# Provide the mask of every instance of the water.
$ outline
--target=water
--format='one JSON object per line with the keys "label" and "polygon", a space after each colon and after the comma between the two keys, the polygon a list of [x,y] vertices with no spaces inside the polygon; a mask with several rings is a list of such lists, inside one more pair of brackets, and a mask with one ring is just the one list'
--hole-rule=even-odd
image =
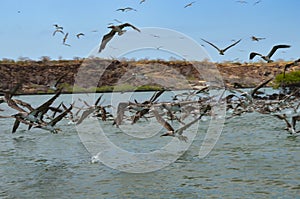
{"label": "water", "polygon": [[[91,163],[91,155],[82,143],[74,126],[68,124],[66,119],[57,124],[63,131],[59,134],[52,134],[37,128],[26,132],[26,126],[22,125],[15,134],[10,134],[14,119],[0,119],[1,130],[0,137],[0,198],[208,198],[293,198],[298,197],[300,193],[300,137],[288,137],[283,129],[285,123],[271,116],[254,113],[249,114],[227,120],[221,136],[216,145],[209,155],[202,159],[198,158],[199,147],[202,142],[207,122],[202,122],[196,138],[186,152],[177,161],[162,169],[154,172],[137,174],[122,172],[108,167],[100,163]],[[109,131],[110,138],[117,144],[130,150],[141,150],[150,151],[168,141],[170,138],[162,138],[156,135],[148,141],[135,140],[136,145],[132,146],[132,140],[115,127],[111,126],[111,120],[105,124],[105,129]],[[49,96],[22,96],[18,98],[37,105],[49,98]],[[62,95],[58,101],[71,102],[71,95]],[[135,130],[147,124],[144,120],[133,126]],[[151,94],[141,93],[142,96],[148,98]],[[104,98],[108,99],[110,94],[105,94]],[[0,107],[5,109],[6,105],[0,105]],[[144,99],[140,95],[138,101]],[[117,94],[121,97],[127,94]]]}

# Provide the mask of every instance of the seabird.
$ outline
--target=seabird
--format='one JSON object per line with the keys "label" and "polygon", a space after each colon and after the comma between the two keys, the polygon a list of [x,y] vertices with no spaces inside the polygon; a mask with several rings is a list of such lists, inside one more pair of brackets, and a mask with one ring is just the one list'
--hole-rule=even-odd
{"label": "seabird", "polygon": [[59,32],[63,34],[64,36],[64,32],[60,29],[56,29],[53,33],[52,35],[55,36],[56,33]]}
{"label": "seabird", "polygon": [[255,5],[261,2],[263,0],[259,0],[255,2],[252,4]]}
{"label": "seabird", "polygon": [[288,45],[275,45],[277,46],[273,46],[273,47],[269,53],[269,54],[265,56],[255,52],[251,52],[249,57],[251,61],[256,55],[257,55],[261,57],[263,59],[269,63],[274,61],[272,60],[271,59],[272,55],[276,52],[277,49],[284,48],[289,48],[292,46]]}
{"label": "seabird", "polygon": [[70,46],[70,45],[66,43],[66,41],[68,37],[69,33],[66,33],[64,38],[63,39],[63,45]]}
{"label": "seabird", "polygon": [[129,7],[125,7],[127,8],[120,8],[115,11],[119,11],[126,12],[129,11],[138,11],[136,9]]}
{"label": "seabird", "polygon": [[184,6],[184,8],[186,8],[191,6],[197,1],[194,1]]}
{"label": "seabird", "polygon": [[251,36],[252,41],[257,41],[262,40],[267,38],[261,38],[253,36]]}
{"label": "seabird", "polygon": [[209,110],[208,106],[203,113],[198,117],[189,123],[176,130],[166,121],[162,118],[155,108],[153,108],[151,109],[158,123],[159,123],[165,128],[169,131],[167,132],[160,136],[169,136],[178,137],[179,140],[187,141],[187,137],[182,135],[184,130],[185,130],[195,123],[199,120],[200,120],[203,115]]}
{"label": "seabird", "polygon": [[76,36],[79,40],[80,36],[84,36],[86,34],[82,33],[78,33],[77,35],[76,33]]}
{"label": "seabird", "polygon": [[287,119],[287,118],[286,114],[278,115],[280,114],[274,114],[276,115],[272,115],[280,119],[285,121],[286,125],[287,125],[285,129],[286,130],[290,133],[288,134],[294,135],[298,133],[298,131],[297,133],[295,129],[296,121],[296,120],[299,121],[297,117],[300,117],[298,116],[294,118],[293,116],[292,121],[292,125]]}
{"label": "seabird", "polygon": [[232,47],[241,41],[241,39],[232,44],[224,49],[220,49],[215,45],[214,44],[203,39],[202,38],[203,41],[209,44],[219,51],[220,56],[221,55],[224,55],[225,51]]}
{"label": "seabird", "polygon": [[127,31],[125,30],[121,30],[126,27],[130,27],[139,32],[140,32],[140,30],[134,26],[128,23],[125,23],[117,26],[114,26],[114,25],[107,27],[112,29],[109,33],[103,36],[101,44],[98,52],[100,53],[105,47],[108,42],[113,38],[116,33],[120,36],[125,32]]}
{"label": "seabird", "polygon": [[59,24],[56,24],[52,25],[57,29],[63,30],[63,27],[58,25]]}

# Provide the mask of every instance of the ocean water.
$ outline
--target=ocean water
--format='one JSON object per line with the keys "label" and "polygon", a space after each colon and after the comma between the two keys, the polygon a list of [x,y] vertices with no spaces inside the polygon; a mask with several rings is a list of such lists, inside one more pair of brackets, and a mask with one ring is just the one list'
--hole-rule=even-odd
{"label": "ocean water", "polygon": [[[199,121],[199,128],[193,126],[186,131],[197,130],[197,134],[188,148],[175,161],[160,169],[150,172],[131,173],[107,166],[100,161],[96,162],[91,162],[92,155],[82,140],[83,131],[79,134],[77,129],[65,119],[56,125],[63,130],[58,134],[53,134],[40,129],[34,129],[27,131],[25,125],[21,125],[15,134],[10,134],[14,119],[0,119],[0,198],[209,198],[297,198],[300,194],[300,137],[289,137],[284,130],[285,123],[272,116],[255,113],[251,113],[232,118],[225,121],[222,133],[212,151],[204,159],[197,156],[209,124],[209,120]],[[162,147],[173,139],[171,138],[147,134],[158,124],[144,119],[133,125],[126,124],[117,128],[112,125],[112,121],[103,122],[88,118],[86,132],[101,130],[88,124],[97,122],[110,140],[119,147],[132,152],[148,153]],[[149,98],[153,93],[140,93],[133,97],[130,93],[116,93],[114,99],[134,98],[139,102]],[[36,107],[51,96],[44,95],[42,96],[16,96]],[[71,103],[73,95],[61,95],[57,102]],[[110,104],[111,94],[104,94],[102,103]],[[14,114],[14,110],[4,110],[0,115]],[[7,109],[6,105],[1,104],[0,109]],[[85,94],[75,96],[84,99]],[[176,141],[177,146],[185,143]],[[157,161],[153,158],[153,164]]]}

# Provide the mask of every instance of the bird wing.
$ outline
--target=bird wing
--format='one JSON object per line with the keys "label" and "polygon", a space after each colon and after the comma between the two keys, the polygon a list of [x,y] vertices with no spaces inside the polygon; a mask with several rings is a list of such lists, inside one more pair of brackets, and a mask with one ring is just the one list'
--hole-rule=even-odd
{"label": "bird wing", "polygon": [[158,123],[159,123],[165,128],[169,131],[175,132],[174,131],[174,130],[172,126],[166,121],[162,118],[155,108],[153,108],[152,111]]}
{"label": "bird wing", "polygon": [[251,92],[251,96],[254,97],[255,93],[261,88],[270,82],[273,78],[274,77],[271,78],[266,80],[255,87]]}
{"label": "bird wing", "polygon": [[277,49],[282,48],[288,48],[292,46],[289,45],[277,45],[273,47],[267,56],[267,57],[271,58],[271,56],[275,53]]}
{"label": "bird wing", "polygon": [[130,27],[139,32],[141,32],[139,29],[132,25],[128,23],[125,23],[118,26],[120,27],[118,28],[123,29],[125,27]]}
{"label": "bird wing", "polygon": [[20,121],[16,118],[13,126],[12,133],[15,133],[20,124]]}
{"label": "bird wing", "polygon": [[232,44],[224,49],[223,48],[224,53],[225,51],[239,43],[241,40],[241,39],[237,41]]}
{"label": "bird wing", "polygon": [[251,52],[249,58],[251,61],[256,55],[263,56],[260,54],[255,52]]}
{"label": "bird wing", "polygon": [[54,87],[58,87],[57,86],[60,82],[68,73],[67,71],[66,73],[65,73],[58,78],[54,86]]}
{"label": "bird wing", "polygon": [[58,91],[54,96],[44,103],[34,110],[36,114],[33,114],[36,116],[39,112],[46,113],[49,108],[50,105],[58,98],[61,93],[61,90],[58,90]]}
{"label": "bird wing", "polygon": [[103,95],[102,93],[97,99],[94,104],[96,107],[98,105]]}
{"label": "bird wing", "polygon": [[130,104],[127,102],[123,102],[119,103],[117,110],[117,116],[115,120],[114,121],[113,126],[115,123],[117,127],[118,126],[122,123],[124,115],[124,114],[126,107]]}
{"label": "bird wing", "polygon": [[182,135],[183,131],[190,127],[192,125],[202,118],[202,116],[206,114],[207,111],[211,109],[210,106],[207,106],[203,112],[204,113],[201,113],[199,117],[198,117],[194,120],[180,128],[175,131],[175,133],[178,133],[178,135]]}
{"label": "bird wing", "polygon": [[152,102],[157,101],[155,100],[159,98],[162,93],[163,95],[164,90],[160,90],[160,91],[154,93],[150,100],[150,102]]}
{"label": "bird wing", "polygon": [[116,32],[115,30],[111,30],[109,33],[103,36],[101,44],[98,52],[100,53],[105,47],[108,42],[112,39]]}
{"label": "bird wing", "polygon": [[71,104],[70,107],[62,113],[52,120],[49,124],[49,125],[53,126],[58,122],[70,112],[73,107]]}
{"label": "bird wing", "polygon": [[69,33],[66,33],[63,39],[63,40],[64,45],[68,37]]}
{"label": "bird wing", "polygon": [[215,48],[219,51],[221,51],[217,46],[210,42],[203,39],[202,38],[203,41],[209,44]]}
{"label": "bird wing", "polygon": [[82,113],[82,114],[80,118],[77,122],[76,125],[78,125],[92,113],[95,111],[95,108],[90,108],[86,110]]}

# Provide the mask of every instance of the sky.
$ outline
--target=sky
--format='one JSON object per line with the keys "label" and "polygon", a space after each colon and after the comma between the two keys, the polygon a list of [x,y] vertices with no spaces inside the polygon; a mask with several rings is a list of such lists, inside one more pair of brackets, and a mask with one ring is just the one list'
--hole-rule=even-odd
{"label": "sky", "polygon": [[[195,0],[191,7],[183,8],[194,0],[147,0],[140,5],[140,0],[87,0],[83,1],[59,0],[0,0],[0,11],[0,59],[6,58],[18,60],[23,57],[31,59],[38,60],[43,56],[47,56],[53,59],[72,59],[76,57],[85,58],[98,48],[103,36],[110,31],[107,27],[109,23],[119,24],[114,19],[124,22],[128,22],[137,27],[141,30],[141,35],[150,34],[147,30],[151,29],[156,36],[160,34],[159,29],[166,29],[177,33],[201,45],[212,61],[218,62],[229,61],[249,62],[249,53],[253,51],[266,55],[275,44],[289,44],[291,48],[279,50],[271,57],[275,60],[281,59],[289,61],[300,57],[300,31],[298,11],[300,7],[300,0],[262,0],[254,5],[257,0],[246,0],[247,3],[241,3],[235,0]],[[158,45],[162,39],[169,39],[177,48],[181,48],[180,38],[172,39],[171,33],[170,37],[161,38],[155,43],[156,49],[155,53],[141,50],[137,53],[127,53],[129,58],[139,59],[146,58],[175,57],[172,53],[167,52],[172,49],[164,50],[162,45]],[[126,43],[126,37],[131,35],[130,43],[141,42],[133,37],[139,37],[137,32],[127,27],[127,32],[121,36],[116,35],[107,45],[103,52],[96,54],[100,57],[108,56],[109,50],[116,49],[113,44],[123,38],[122,44]],[[242,39],[240,43],[226,51],[224,55],[219,55],[216,49],[202,41],[201,38],[209,41],[223,49],[238,39]],[[70,46],[62,45],[63,34],[58,33],[53,37],[54,23],[64,27],[64,32],[70,33],[67,42]],[[126,7],[132,7],[138,11],[119,12],[115,10]],[[251,40],[251,36],[267,38],[257,42]],[[81,32],[86,35],[79,39],[74,36]],[[185,54],[197,53],[191,50]],[[260,61],[259,56],[253,61]],[[183,58],[186,55],[178,55]]]}

